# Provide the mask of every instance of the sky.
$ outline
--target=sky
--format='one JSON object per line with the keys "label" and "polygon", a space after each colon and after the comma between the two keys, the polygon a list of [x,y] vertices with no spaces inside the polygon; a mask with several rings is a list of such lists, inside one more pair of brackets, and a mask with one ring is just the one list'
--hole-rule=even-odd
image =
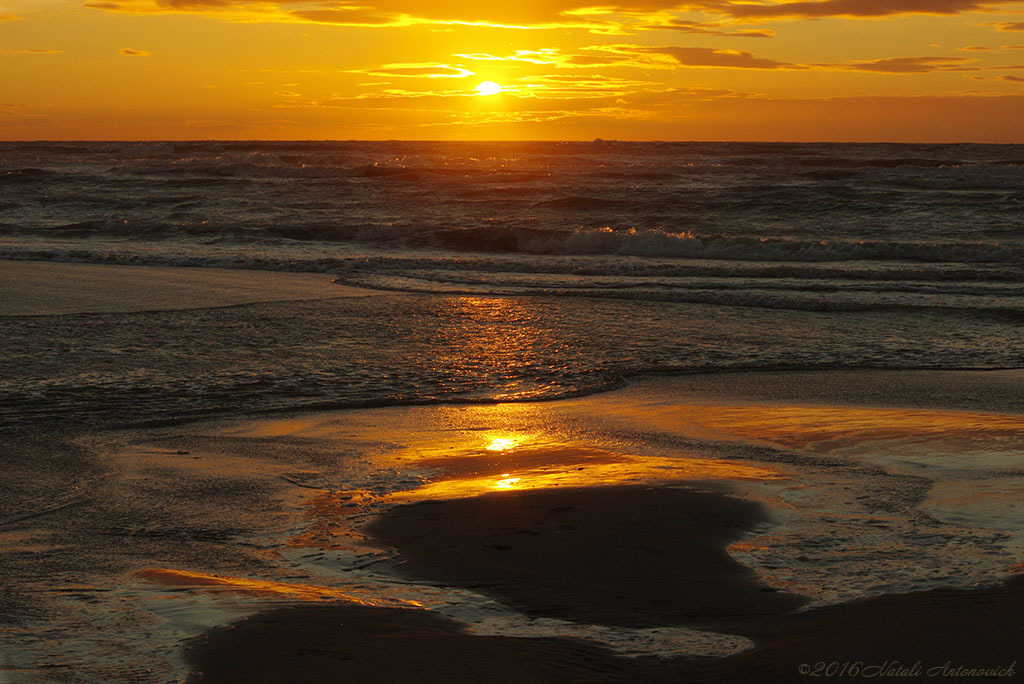
{"label": "sky", "polygon": [[529,0],[494,2],[473,0],[0,0],[0,140],[250,139],[749,140],[794,141],[1024,142],[1024,2],[1005,0]]}

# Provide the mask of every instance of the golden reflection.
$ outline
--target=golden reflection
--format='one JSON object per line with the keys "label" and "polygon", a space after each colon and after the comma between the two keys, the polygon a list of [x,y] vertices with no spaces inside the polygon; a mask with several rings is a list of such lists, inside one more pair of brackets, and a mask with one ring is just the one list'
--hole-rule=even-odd
{"label": "golden reflection", "polygon": [[565,443],[535,441],[523,444],[520,437],[515,449],[495,452],[486,447],[444,452],[432,450],[421,455],[414,463],[417,468],[429,469],[428,482],[420,487],[387,496],[389,502],[405,502],[430,499],[463,498],[494,491],[525,490],[560,487],[604,486],[674,480],[728,479],[735,480],[779,480],[785,477],[778,471],[737,461],[686,457],[655,457],[623,453],[592,447]]}
{"label": "golden reflection", "polygon": [[376,594],[358,596],[327,586],[281,582],[219,575],[167,568],[152,568],[137,571],[134,576],[150,583],[179,587],[193,587],[208,590],[224,591],[264,597],[276,597],[306,601],[343,601],[360,605],[379,607],[389,606],[424,607],[419,602],[388,597],[383,590]]}
{"label": "golden reflection", "polygon": [[495,484],[495,488],[500,489],[512,489],[516,487],[516,484],[520,482],[522,478],[518,477],[511,477],[507,473],[502,475],[502,479],[497,480]]}
{"label": "golden reflection", "polygon": [[485,448],[487,451],[504,451],[517,445],[516,440],[505,438],[494,438]]}
{"label": "golden reflection", "polygon": [[316,548],[328,550],[338,550],[361,551],[366,547],[362,542],[366,539],[358,530],[358,525],[353,518],[374,497],[366,490],[346,490],[320,493],[308,502],[309,508],[305,515],[310,524],[303,532],[289,539],[288,546],[299,548]]}
{"label": "golden reflection", "polygon": [[[682,431],[690,435],[719,439],[736,437],[826,453],[833,453],[862,447],[877,448],[869,444],[881,441],[899,442],[905,453],[916,445],[927,443],[932,458],[939,453],[961,454],[975,446],[991,450],[993,445],[1001,452],[1012,452],[1024,447],[1024,416],[962,411],[833,406],[809,406],[742,404],[709,404],[678,406],[656,409],[645,408],[631,416],[637,425],[649,425],[662,430]],[[993,449],[993,457],[1001,456]]]}

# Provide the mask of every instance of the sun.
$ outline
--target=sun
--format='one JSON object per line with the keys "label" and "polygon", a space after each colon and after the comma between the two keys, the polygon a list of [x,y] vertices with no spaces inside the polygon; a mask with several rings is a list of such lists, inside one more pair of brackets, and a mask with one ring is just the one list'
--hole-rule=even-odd
{"label": "sun", "polygon": [[477,93],[482,96],[488,96],[497,94],[502,92],[502,86],[494,81],[484,81],[476,86]]}

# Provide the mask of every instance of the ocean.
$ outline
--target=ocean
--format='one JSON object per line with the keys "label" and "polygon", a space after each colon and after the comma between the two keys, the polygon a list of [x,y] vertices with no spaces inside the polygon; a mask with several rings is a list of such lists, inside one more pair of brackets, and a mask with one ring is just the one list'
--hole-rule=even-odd
{"label": "ocean", "polygon": [[1019,332],[1024,306],[1024,145],[650,143],[594,142],[0,142],[0,259],[328,273],[338,283],[406,296],[261,303],[214,309],[3,318],[0,421],[16,425],[140,425],[288,410],[558,398],[600,392],[645,375],[758,370],[869,369],[998,369],[1024,366]]}

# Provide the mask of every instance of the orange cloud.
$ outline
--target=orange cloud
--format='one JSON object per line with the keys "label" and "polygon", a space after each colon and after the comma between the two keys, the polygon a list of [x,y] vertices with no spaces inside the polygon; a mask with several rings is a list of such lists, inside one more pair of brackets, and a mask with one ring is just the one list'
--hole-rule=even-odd
{"label": "orange cloud", "polygon": [[492,55],[488,53],[458,53],[452,56],[475,61],[496,61],[519,62],[533,64],[559,64],[564,58],[560,56],[558,48],[543,48],[539,50],[516,50],[514,54],[504,57]]}
{"label": "orange cloud", "polygon": [[1011,82],[1017,82],[1024,83],[1024,78],[1019,77],[1011,75],[1004,75],[999,77],[1001,80]]}
{"label": "orange cloud", "polygon": [[698,47],[661,47],[659,48],[641,48],[641,51],[667,55],[683,66],[690,67],[707,67],[749,69],[763,69],[798,68],[794,65],[769,59],[759,58],[748,52]]}
{"label": "orange cloud", "polygon": [[833,65],[815,65],[823,67],[849,70],[899,74],[918,73],[924,73],[936,71],[971,71],[978,70],[974,67],[965,67],[963,63],[975,61],[973,59],[956,57],[900,57],[896,58],[888,58]]}
{"label": "orange cloud", "polygon": [[627,66],[641,68],[676,68],[681,67],[704,68],[761,69],[803,69],[802,65],[792,64],[754,56],[751,52],[700,47],[620,45],[598,45],[581,48],[588,53],[568,56],[563,63],[568,66]]}
{"label": "orange cloud", "polygon": [[650,30],[671,30],[691,34],[721,35],[723,36],[769,38],[775,36],[775,31],[768,29],[741,29],[733,31],[722,30],[722,25],[718,23],[713,23],[690,21],[677,18],[672,18],[662,23],[650,24],[641,27]]}
{"label": "orange cloud", "polygon": [[11,50],[0,49],[0,55],[50,55],[63,54],[64,50],[46,49],[33,49]]}
{"label": "orange cloud", "polygon": [[1024,22],[1004,22],[996,24],[995,25],[999,31],[1024,31]]}
{"label": "orange cloud", "polygon": [[119,50],[119,54],[124,56],[137,57],[143,57],[150,56],[152,53],[148,51],[129,48],[123,48]]}
{"label": "orange cloud", "polygon": [[406,15],[396,15],[377,12],[363,8],[341,8],[337,9],[299,10],[289,13],[293,17],[315,23],[323,23],[354,27],[396,27],[412,25],[418,22]]}
{"label": "orange cloud", "polygon": [[350,3],[343,0],[91,0],[84,4],[93,9],[142,13],[181,12],[199,13],[239,21],[304,22],[356,27],[398,27],[418,25],[470,25],[530,29],[578,29],[600,34],[619,35],[641,30],[672,30],[681,32],[739,37],[770,37],[775,34],[769,29],[732,29],[714,22],[693,21],[672,15],[689,11],[721,16],[734,20],[760,20],[776,18],[875,17],[911,14],[951,15],[970,12],[990,12],[995,6],[1020,0],[820,0],[764,4],[739,0],[622,0],[617,4],[595,5],[589,0],[523,0],[501,3],[468,3],[463,0],[371,0],[366,3]]}
{"label": "orange cloud", "polygon": [[388,77],[439,78],[465,78],[475,73],[462,67],[435,63],[398,63],[394,64],[387,64],[377,68],[350,70],[350,73],[362,73],[370,75]]}
{"label": "orange cloud", "polygon": [[1012,3],[1017,0],[986,0],[982,2],[974,0],[817,0],[819,1],[787,2],[771,4],[753,4],[734,2],[706,4],[707,11],[717,11],[738,18],[774,18],[868,17],[874,17],[909,14],[953,15],[973,11],[988,11],[992,5]]}

